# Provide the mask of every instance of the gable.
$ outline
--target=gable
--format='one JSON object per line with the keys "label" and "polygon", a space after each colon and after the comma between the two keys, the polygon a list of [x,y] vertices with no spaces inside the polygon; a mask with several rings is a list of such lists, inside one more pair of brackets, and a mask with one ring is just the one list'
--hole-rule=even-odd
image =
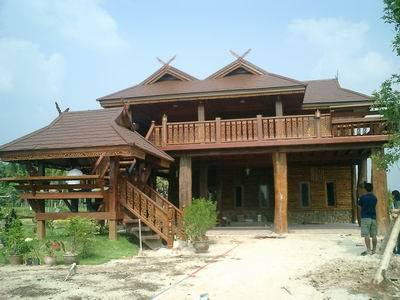
{"label": "gable", "polygon": [[151,75],[141,83],[138,85],[147,85],[165,81],[186,81],[197,80],[196,78],[184,72],[169,65],[165,65]]}
{"label": "gable", "polygon": [[268,73],[266,71],[247,61],[242,58],[238,58],[238,59],[209,76],[208,79],[215,79],[222,78],[227,76],[240,75],[242,74],[263,75]]}

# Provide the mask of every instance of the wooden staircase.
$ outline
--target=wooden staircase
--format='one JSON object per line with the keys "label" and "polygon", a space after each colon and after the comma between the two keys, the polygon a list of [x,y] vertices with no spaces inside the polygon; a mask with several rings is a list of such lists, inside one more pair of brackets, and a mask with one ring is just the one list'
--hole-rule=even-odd
{"label": "wooden staircase", "polygon": [[119,202],[125,215],[124,222],[129,231],[138,236],[138,219],[141,219],[142,229],[142,240],[149,248],[153,249],[161,246],[161,241],[165,241],[168,248],[172,248],[175,237],[180,238],[184,238],[182,222],[182,212],[165,198],[149,186],[140,184],[141,188],[126,178],[121,176],[119,183],[119,192],[118,194]]}

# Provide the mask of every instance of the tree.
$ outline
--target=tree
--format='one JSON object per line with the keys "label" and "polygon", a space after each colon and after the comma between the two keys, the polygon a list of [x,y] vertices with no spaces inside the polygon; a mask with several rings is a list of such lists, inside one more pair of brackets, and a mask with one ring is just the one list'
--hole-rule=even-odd
{"label": "tree", "polygon": [[[397,162],[400,158],[400,93],[399,89],[400,79],[400,75],[395,74],[383,82],[379,90],[373,93],[374,107],[383,115],[386,120],[387,129],[392,133],[388,142],[383,146],[386,150],[385,153],[378,157],[378,163],[381,168],[385,169]],[[398,56],[400,56],[400,0],[384,0],[384,14],[383,18],[386,23],[394,25],[395,36],[392,43],[393,49]]]}

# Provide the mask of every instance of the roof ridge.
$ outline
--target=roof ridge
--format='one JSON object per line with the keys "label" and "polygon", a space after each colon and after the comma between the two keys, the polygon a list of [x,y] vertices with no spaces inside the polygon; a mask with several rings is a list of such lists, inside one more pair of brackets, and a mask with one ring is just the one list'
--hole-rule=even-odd
{"label": "roof ridge", "polygon": [[298,80],[285,76],[273,73],[267,72],[267,74],[272,76],[287,80],[293,82],[298,83],[304,85],[304,82]]}
{"label": "roof ridge", "polygon": [[323,81],[334,81],[337,79],[335,78],[327,78],[323,79],[315,79],[307,80],[303,80],[303,82],[308,82]]}

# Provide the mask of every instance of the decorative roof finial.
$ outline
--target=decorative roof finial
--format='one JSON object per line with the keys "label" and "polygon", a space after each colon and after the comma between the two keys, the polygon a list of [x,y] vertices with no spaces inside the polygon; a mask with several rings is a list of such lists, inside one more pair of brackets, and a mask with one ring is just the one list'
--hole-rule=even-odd
{"label": "decorative roof finial", "polygon": [[159,57],[155,58],[164,66],[162,67],[166,67],[169,66],[172,61],[176,58],[176,55],[175,55],[166,62],[161,59]]}
{"label": "decorative roof finial", "polygon": [[250,48],[241,55],[238,54],[232,50],[229,50],[230,53],[239,60],[240,59],[244,59],[244,57],[248,55],[252,49]]}

